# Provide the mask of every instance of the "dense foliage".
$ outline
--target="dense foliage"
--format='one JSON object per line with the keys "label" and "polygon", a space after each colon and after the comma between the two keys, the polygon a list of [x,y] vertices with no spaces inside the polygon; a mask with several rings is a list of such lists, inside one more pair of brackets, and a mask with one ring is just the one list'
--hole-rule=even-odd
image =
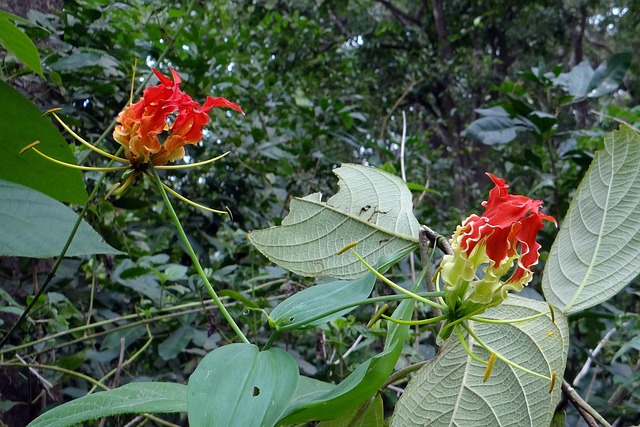
{"label": "dense foliage", "polygon": [[[605,134],[624,122],[640,125],[640,14],[631,12],[633,2],[573,1],[389,1],[385,0],[325,1],[206,1],[182,2],[89,0],[64,2],[64,7],[26,15],[34,25],[17,24],[38,45],[44,79],[10,55],[3,55],[2,78],[42,109],[58,108],[61,119],[89,142],[103,138],[103,147],[114,154],[120,146],[110,137],[115,118],[129,100],[134,68],[134,90],[142,90],[153,66],[168,75],[171,66],[182,75],[182,89],[201,102],[210,94],[239,103],[246,115],[213,109],[202,143],[187,148],[187,161],[195,162],[230,153],[212,165],[196,169],[159,171],[164,182],[199,204],[232,211],[232,218],[207,212],[176,200],[173,205],[208,276],[250,342],[266,345],[272,332],[258,309],[272,310],[280,301],[317,282],[273,265],[252,246],[246,233],[282,223],[292,197],[338,191],[332,170],[344,163],[360,163],[407,177],[417,219],[448,238],[466,215],[477,211],[488,190],[487,171],[508,180],[512,192],[544,200],[544,210],[562,222],[574,194]],[[140,179],[121,194],[105,195],[123,176],[89,171],[83,178],[89,192],[99,183],[98,194],[89,204],[84,218],[120,253],[65,258],[29,317],[0,349],[0,415],[7,426],[22,426],[53,405],[85,395],[93,386],[83,374],[114,388],[137,379],[185,383],[207,352],[236,341],[232,330],[210,300],[152,182]],[[607,303],[568,316],[571,341],[565,378],[605,418],[620,425],[639,424],[640,402],[638,288],[635,280]],[[376,308],[367,305],[318,327],[284,332],[273,345],[292,354],[303,375],[338,384],[366,360],[383,350],[387,333],[380,326],[365,327]],[[52,262],[23,257],[3,257],[0,272],[0,337],[5,337],[50,272]],[[437,326],[413,327],[395,368],[399,369],[435,357]],[[92,153],[59,127],[79,165],[105,167],[107,160]],[[402,260],[388,275],[407,287],[420,269],[417,260]],[[380,406],[389,417],[408,378],[403,377],[383,390]],[[565,398],[559,403],[557,425],[575,425],[578,414]],[[548,225],[537,239],[542,245],[540,272],[557,231]],[[186,417],[172,414],[162,417],[174,423],[186,423]],[[377,283],[373,295],[389,295],[388,287]],[[528,289],[532,296],[541,287],[538,274]],[[414,309],[418,318],[430,316],[428,306]],[[131,416],[107,422],[123,426]]]}

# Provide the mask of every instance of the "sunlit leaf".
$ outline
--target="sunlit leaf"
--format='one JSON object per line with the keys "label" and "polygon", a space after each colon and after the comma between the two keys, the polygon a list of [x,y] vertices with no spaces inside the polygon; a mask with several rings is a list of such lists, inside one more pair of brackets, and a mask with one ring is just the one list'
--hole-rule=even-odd
{"label": "sunlit leaf", "polygon": [[567,313],[577,312],[601,303],[612,297],[640,273],[640,135],[628,126],[623,126],[617,131],[605,136],[605,148],[597,153],[588,171],[575,194],[546,264],[542,285],[546,299]]}
{"label": "sunlit leaf", "polygon": [[339,179],[340,190],[325,203],[321,201],[322,194],[315,193],[303,198],[295,198],[291,202],[289,215],[283,220],[281,226],[254,231],[248,235],[252,243],[273,262],[293,272],[306,276],[326,275],[344,279],[352,279],[363,275],[367,268],[354,256],[348,253],[337,255],[338,251],[354,242],[358,242],[357,251],[371,264],[375,265],[382,256],[388,255],[416,245],[419,225],[412,212],[412,195],[400,178],[370,167],[348,164],[334,170]]}
{"label": "sunlit leaf", "polygon": [[[479,426],[545,426],[549,424],[561,395],[560,386],[564,372],[569,343],[569,333],[566,318],[559,312],[555,312],[555,323],[551,320],[550,310],[546,303],[513,296],[509,297],[503,304],[484,313],[482,317],[515,321],[511,324],[487,324],[471,321],[472,329],[488,346],[513,362],[540,374],[550,376],[552,372],[558,373],[553,393],[549,393],[550,381],[516,369],[499,360],[495,364],[488,380],[483,382],[486,365],[472,359],[465,351],[455,335],[449,338],[436,357],[425,365],[408,384],[396,407],[392,425],[400,427],[421,426]],[[485,361],[490,355],[471,338],[467,337],[468,345],[474,353]],[[518,322],[514,319],[532,316],[538,313],[546,313],[536,319]]]}

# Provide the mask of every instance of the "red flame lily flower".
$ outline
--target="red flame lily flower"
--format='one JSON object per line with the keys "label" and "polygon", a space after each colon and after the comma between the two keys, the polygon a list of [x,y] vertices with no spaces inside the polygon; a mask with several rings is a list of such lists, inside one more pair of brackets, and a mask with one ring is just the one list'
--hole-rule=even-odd
{"label": "red flame lily flower", "polygon": [[532,280],[531,267],[538,262],[540,245],[536,241],[537,234],[544,225],[544,220],[556,223],[554,218],[540,212],[542,201],[519,195],[508,194],[508,186],[504,180],[487,173],[495,186],[489,193],[489,199],[481,204],[487,209],[482,216],[472,214],[457,228],[451,240],[452,248],[455,254],[445,256],[440,266],[439,275],[445,284],[445,298],[452,309],[461,302],[467,301],[487,307],[500,304],[506,297],[509,290],[519,291]]}
{"label": "red flame lily flower", "polygon": [[[154,165],[159,166],[184,157],[184,146],[188,144],[197,144],[202,138],[202,129],[209,121],[209,110],[214,107],[227,107],[243,113],[242,109],[236,104],[224,98],[208,97],[202,106],[180,89],[181,80],[177,72],[171,67],[172,80],[155,69],[152,70],[161,82],[157,85],[145,89],[142,98],[137,102],[126,107],[117,117],[118,124],[113,133],[113,138],[124,147],[125,156],[136,168],[151,161]],[[163,143],[159,137],[166,131]]]}

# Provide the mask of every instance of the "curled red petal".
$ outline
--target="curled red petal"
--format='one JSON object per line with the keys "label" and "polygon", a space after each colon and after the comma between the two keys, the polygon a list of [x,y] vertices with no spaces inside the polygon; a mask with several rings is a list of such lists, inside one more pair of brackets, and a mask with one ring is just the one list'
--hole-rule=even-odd
{"label": "curled red petal", "polygon": [[230,108],[243,114],[245,114],[241,107],[237,104],[227,100],[226,98],[220,97],[215,98],[210,96],[208,96],[205,102],[202,107],[202,110],[208,112],[211,108],[216,107],[223,107]]}

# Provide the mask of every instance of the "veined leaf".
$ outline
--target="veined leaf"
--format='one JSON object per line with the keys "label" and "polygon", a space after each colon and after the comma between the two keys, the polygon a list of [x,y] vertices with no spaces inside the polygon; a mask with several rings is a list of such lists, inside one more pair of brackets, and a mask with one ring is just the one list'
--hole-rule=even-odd
{"label": "veined leaf", "polygon": [[221,347],[211,352],[203,359],[189,379],[188,390],[188,415],[190,427],[214,426],[218,427],[273,426],[286,409],[297,390],[299,378],[298,368],[292,356],[280,349],[272,349],[261,351],[252,344],[236,343]]}
{"label": "veined leaf", "polygon": [[[63,204],[46,195],[27,187],[0,179],[0,256],[20,256],[36,258],[46,258],[58,256],[71,232],[78,216],[75,212]],[[88,223],[83,220],[65,256],[75,256],[110,253],[117,254],[121,252],[108,245]]]}
{"label": "veined leaf", "polygon": [[412,196],[406,185],[400,178],[367,166],[348,164],[334,170],[339,179],[340,190],[324,204],[321,200],[322,195],[318,193],[292,200],[289,214],[282,222],[281,226],[251,232],[248,237],[256,247],[273,262],[295,273],[305,276],[327,275],[342,279],[352,279],[363,275],[367,268],[349,252],[337,256],[337,251],[354,242],[359,242],[355,250],[373,266],[380,258],[416,245],[419,225],[412,212]]}
{"label": "veined leaf", "polygon": [[56,407],[44,413],[30,423],[27,427],[63,427],[75,425],[82,422],[115,415],[147,413],[166,413],[187,412],[187,387],[181,384],[154,382],[141,382],[139,383],[131,383],[115,389],[88,395]]}
{"label": "veined leaf", "polygon": [[[423,367],[410,382],[396,406],[392,426],[448,426],[483,427],[487,426],[516,427],[529,426],[533,427],[549,425],[561,393],[560,386],[564,372],[569,343],[569,333],[566,318],[559,312],[555,312],[555,324],[551,319],[548,304],[511,295],[504,303],[485,312],[482,316],[490,319],[513,320],[512,324],[491,324],[470,322],[471,327],[481,340],[496,352],[523,367],[547,376],[552,372],[558,373],[553,393],[549,393],[550,381],[516,369],[499,360],[496,361],[489,379],[483,383],[486,365],[469,357],[455,335],[450,337],[436,357]],[[469,348],[484,361],[490,356],[472,337],[467,337]],[[529,317],[539,313],[546,315],[530,320],[518,322],[518,318]]]}
{"label": "veined leaf", "polygon": [[623,126],[617,131],[605,136],[605,148],[597,153],[588,171],[575,194],[561,229],[555,241],[545,268],[542,284],[546,299],[563,310],[567,314],[583,310],[601,303],[615,295],[640,272],[640,135],[630,127]]}

